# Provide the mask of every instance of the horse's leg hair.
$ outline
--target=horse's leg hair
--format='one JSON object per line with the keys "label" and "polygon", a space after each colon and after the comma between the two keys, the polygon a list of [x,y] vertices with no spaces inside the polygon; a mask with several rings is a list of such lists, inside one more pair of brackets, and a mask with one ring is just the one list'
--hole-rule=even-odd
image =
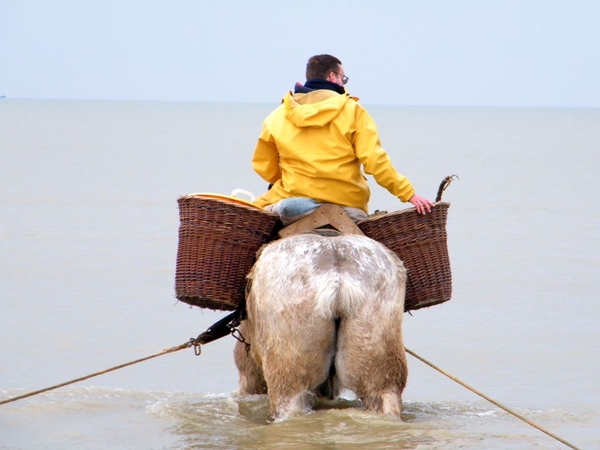
{"label": "horse's leg hair", "polygon": [[366,409],[401,417],[401,395],[406,383],[408,373],[406,358],[400,332],[400,323],[392,324],[392,320],[385,322],[373,321],[373,316],[361,315],[351,319],[341,321],[338,337],[338,347],[335,363],[341,385],[355,392],[362,402]]}
{"label": "horse's leg hair", "polygon": [[268,316],[269,320],[260,322],[257,327],[251,353],[260,359],[268,389],[271,411],[275,418],[279,419],[304,414],[311,409],[309,394],[327,379],[334,353],[335,323],[330,320],[326,320],[311,307],[290,308],[283,311],[260,309],[261,316]]}

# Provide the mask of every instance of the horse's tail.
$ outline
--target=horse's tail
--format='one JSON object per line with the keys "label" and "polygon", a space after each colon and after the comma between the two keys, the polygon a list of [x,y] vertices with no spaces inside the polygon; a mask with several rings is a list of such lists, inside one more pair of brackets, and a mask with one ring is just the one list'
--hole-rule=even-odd
{"label": "horse's tail", "polygon": [[361,308],[366,297],[360,285],[353,280],[348,278],[340,280],[337,276],[335,279],[328,279],[318,291],[316,297],[316,307],[319,312],[325,319],[330,320],[341,317],[353,317]]}

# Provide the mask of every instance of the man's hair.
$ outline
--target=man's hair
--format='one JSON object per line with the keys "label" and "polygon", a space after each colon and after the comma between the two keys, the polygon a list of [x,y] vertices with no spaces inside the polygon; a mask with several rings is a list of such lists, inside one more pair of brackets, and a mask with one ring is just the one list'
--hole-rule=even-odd
{"label": "man's hair", "polygon": [[332,55],[324,54],[313,56],[308,60],[306,70],[306,80],[317,78],[326,79],[330,72],[336,72],[342,64],[340,60]]}

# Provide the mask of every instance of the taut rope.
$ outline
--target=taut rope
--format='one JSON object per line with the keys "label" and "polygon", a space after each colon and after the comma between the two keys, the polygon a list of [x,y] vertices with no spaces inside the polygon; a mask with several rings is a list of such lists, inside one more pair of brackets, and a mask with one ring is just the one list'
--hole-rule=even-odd
{"label": "taut rope", "polygon": [[475,389],[470,386],[456,377],[450,374],[413,352],[407,348],[404,350],[411,355],[459,384],[464,387],[502,409],[523,421],[529,425],[539,430],[567,446],[575,450],[580,450],[579,448],[552,433],[512,410]]}
{"label": "taut rope", "polygon": [[0,401],[0,405],[9,403],[46,392],[95,377],[104,374],[138,363],[170,353],[172,353],[193,346],[200,346],[193,340],[190,341],[175,347],[170,348],[158,353],[123,364],[101,371],[97,372],[46,388],[31,392],[4,400]]}
{"label": "taut rope", "polygon": [[155,354],[116,366],[59,384],[0,401],[0,405],[9,403],[46,392],[62,387],[82,381],[148,360],[184,349],[194,347],[195,353],[198,357],[201,353],[201,345],[206,344],[229,334],[241,342],[246,343],[247,349],[249,345],[245,340],[237,328],[244,317],[245,305],[244,301],[241,306],[224,318],[214,324],[196,338],[192,338],[188,341],[178,346],[172,347]]}

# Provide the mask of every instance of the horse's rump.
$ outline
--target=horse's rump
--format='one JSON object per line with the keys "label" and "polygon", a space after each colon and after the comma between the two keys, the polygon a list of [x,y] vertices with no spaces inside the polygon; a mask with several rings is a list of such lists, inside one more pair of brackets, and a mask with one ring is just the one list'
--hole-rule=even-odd
{"label": "horse's rump", "polygon": [[[287,416],[308,409],[304,394],[314,390],[329,378],[333,363],[342,386],[355,391],[368,408],[399,415],[400,395],[406,380],[406,363],[401,337],[401,322],[403,314],[406,272],[398,257],[382,245],[364,236],[348,235],[325,237],[314,234],[305,234],[288,237],[265,246],[250,274],[252,286],[247,302],[248,318],[244,329],[251,344],[251,356],[263,373],[269,393],[273,412],[278,416]],[[244,365],[237,360],[244,357],[236,350],[236,362],[240,371],[240,389],[243,390]],[[391,397],[398,399],[391,407],[385,407],[383,399]]]}

